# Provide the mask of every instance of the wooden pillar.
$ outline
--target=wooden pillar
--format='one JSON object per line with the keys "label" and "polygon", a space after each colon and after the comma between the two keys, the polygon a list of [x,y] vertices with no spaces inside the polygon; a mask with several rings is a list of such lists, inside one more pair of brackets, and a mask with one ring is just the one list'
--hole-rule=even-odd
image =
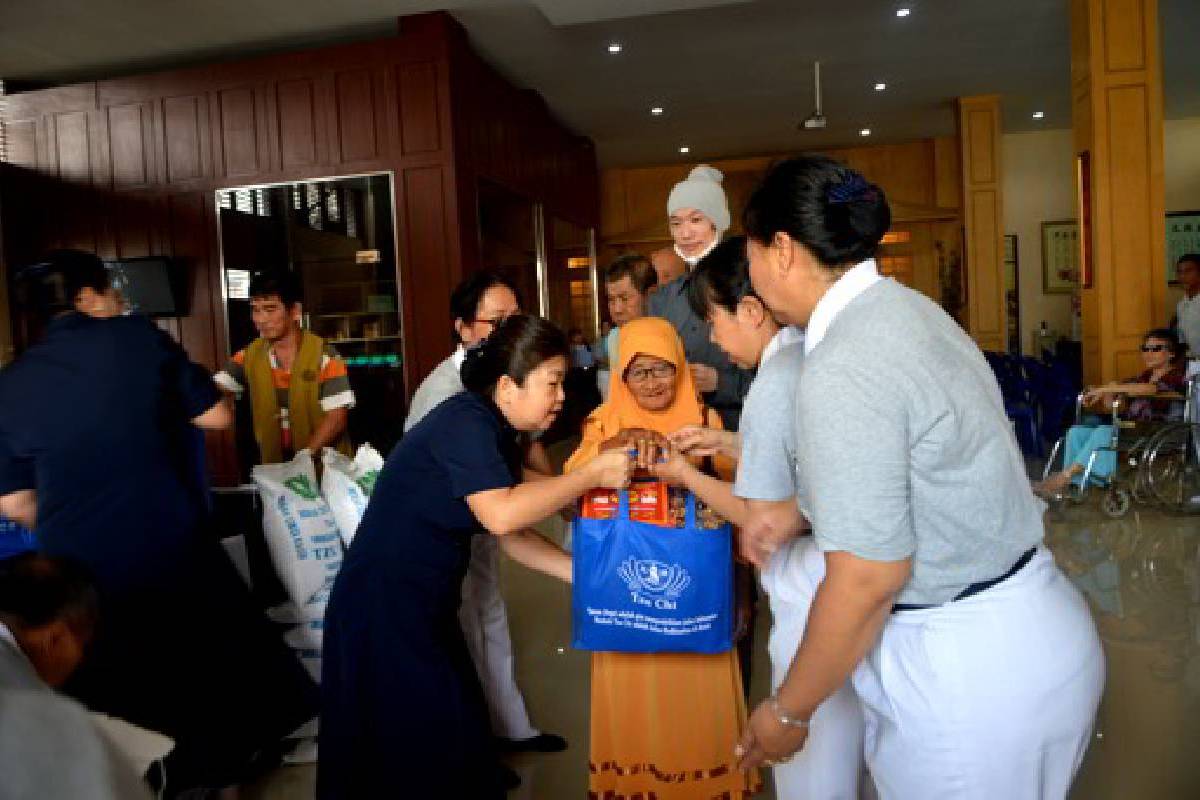
{"label": "wooden pillar", "polygon": [[[1144,331],[1167,323],[1163,154],[1163,114],[1157,0],[1071,0],[1071,34],[1074,142],[1079,176],[1081,164],[1090,187],[1077,207],[1084,222],[1080,227],[1085,259],[1090,243],[1090,269],[1085,266],[1082,294],[1084,373],[1087,383],[1123,379],[1142,371],[1139,348]],[[1081,181],[1077,178],[1077,201]]]}
{"label": "wooden pillar", "polygon": [[1006,345],[1006,315],[1003,258],[1004,237],[1001,155],[1001,111],[998,94],[958,98],[959,139],[961,154],[967,307],[967,329],[982,350],[1003,351]]}

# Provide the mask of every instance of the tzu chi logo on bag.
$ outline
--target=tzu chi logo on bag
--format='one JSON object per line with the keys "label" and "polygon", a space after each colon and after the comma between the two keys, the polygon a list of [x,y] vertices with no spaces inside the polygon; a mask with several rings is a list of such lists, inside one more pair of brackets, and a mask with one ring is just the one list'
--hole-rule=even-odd
{"label": "tzu chi logo on bag", "polygon": [[639,605],[665,610],[674,610],[678,607],[676,601],[691,583],[691,578],[687,570],[678,564],[669,564],[653,560],[640,560],[630,557],[619,568],[619,574],[629,588],[633,602]]}

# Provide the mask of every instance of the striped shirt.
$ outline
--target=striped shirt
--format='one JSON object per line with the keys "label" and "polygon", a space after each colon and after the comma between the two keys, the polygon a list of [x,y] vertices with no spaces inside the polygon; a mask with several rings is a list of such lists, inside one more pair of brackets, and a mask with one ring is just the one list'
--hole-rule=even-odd
{"label": "striped shirt", "polygon": [[[331,346],[326,345],[321,360],[318,395],[322,410],[327,413],[340,408],[352,408],[355,404],[355,397],[351,387],[345,363]],[[291,373],[281,367],[273,348],[269,350],[271,372],[280,414],[281,444],[285,452],[293,451],[291,439],[288,407]],[[232,393],[240,399],[247,385],[245,364],[246,350],[237,351],[214,377],[215,382],[223,389]]]}

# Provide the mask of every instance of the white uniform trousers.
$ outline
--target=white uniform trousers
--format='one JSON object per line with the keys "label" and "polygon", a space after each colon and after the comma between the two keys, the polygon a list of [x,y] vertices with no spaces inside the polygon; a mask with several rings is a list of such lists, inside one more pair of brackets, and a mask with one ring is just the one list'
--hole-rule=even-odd
{"label": "white uniform trousers", "polygon": [[1041,545],[1026,567],[1000,584],[964,600],[932,608],[892,613],[878,643],[855,672],[854,684],[866,714],[866,758],[881,800],[1029,800],[1065,798],[1089,743],[1104,682],[1104,655],[1086,602],[1055,565],[1052,555]]}
{"label": "white uniform trousers", "polygon": [[488,704],[494,735],[512,739],[526,739],[540,734],[531,724],[522,694],[516,682],[514,660],[505,603],[501,594],[499,580],[499,545],[494,536],[480,532],[472,537],[472,550],[469,568],[463,584],[460,622]]}
{"label": "white uniform trousers", "polygon": [[[773,767],[778,800],[858,800],[864,767],[863,754],[864,721],[862,708],[848,680],[843,686],[821,704],[813,715],[805,748],[790,761]],[[813,598],[825,572],[824,557],[810,536],[802,536],[784,545],[775,553],[760,578],[769,598],[773,621],[768,647],[772,668],[772,690],[777,691],[784,679],[803,636]]]}

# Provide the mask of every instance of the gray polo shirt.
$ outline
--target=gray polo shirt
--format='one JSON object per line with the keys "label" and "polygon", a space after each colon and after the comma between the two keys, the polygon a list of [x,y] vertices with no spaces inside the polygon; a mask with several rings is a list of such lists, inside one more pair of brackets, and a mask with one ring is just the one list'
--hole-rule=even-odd
{"label": "gray polo shirt", "polygon": [[691,273],[682,276],[657,289],[648,299],[647,315],[664,318],[670,322],[681,338],[689,364],[705,364],[715,369],[718,376],[717,389],[704,396],[706,403],[719,413],[727,430],[737,430],[743,402],[754,372],[737,368],[727,356],[710,338],[710,327],[706,321],[696,316],[687,299],[687,283]]}
{"label": "gray polo shirt", "polygon": [[404,426],[406,433],[426,416],[432,410],[450,397],[464,390],[460,372],[465,353],[460,349],[441,362],[424,380],[414,394]]}
{"label": "gray polo shirt", "polygon": [[1043,539],[1042,506],[1033,495],[993,374],[973,340],[930,299],[887,278],[863,289],[829,320],[824,334],[805,357],[794,414],[797,443],[798,505],[813,524],[815,538],[822,551],[842,550],[868,560],[889,561],[913,558],[912,576],[896,602],[933,605],[947,601],[971,583],[995,578],[1007,571],[1025,551]]}
{"label": "gray polo shirt", "polygon": [[763,361],[745,399],[739,429],[741,449],[733,492],[738,497],[751,500],[778,501],[794,498],[796,491],[796,456],[794,422],[792,409],[804,356],[804,342],[795,342],[783,346]]}

